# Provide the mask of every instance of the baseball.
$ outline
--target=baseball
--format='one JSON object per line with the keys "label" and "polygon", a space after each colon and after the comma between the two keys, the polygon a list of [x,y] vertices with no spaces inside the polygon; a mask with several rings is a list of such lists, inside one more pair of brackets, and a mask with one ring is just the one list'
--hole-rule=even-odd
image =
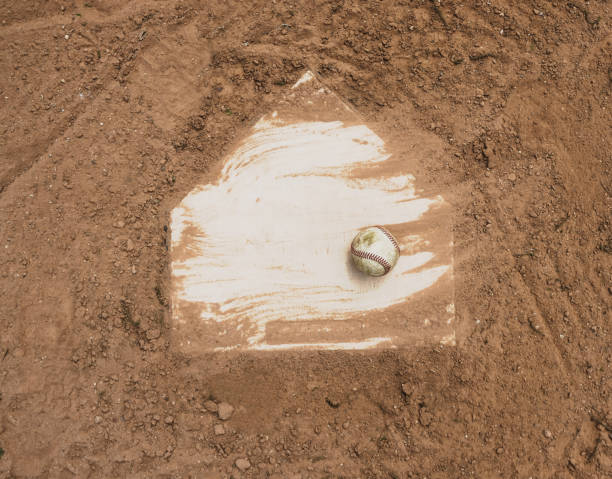
{"label": "baseball", "polygon": [[384,228],[380,226],[373,226],[365,229],[357,234],[353,240],[351,246],[351,253],[353,261],[357,269],[371,276],[382,276],[388,273],[393,267],[397,263],[400,253],[399,245],[393,236]]}

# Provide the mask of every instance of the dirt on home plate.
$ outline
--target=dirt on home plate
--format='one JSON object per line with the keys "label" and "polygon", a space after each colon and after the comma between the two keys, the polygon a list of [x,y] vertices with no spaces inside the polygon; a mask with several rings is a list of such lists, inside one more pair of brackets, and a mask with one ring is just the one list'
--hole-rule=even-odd
{"label": "dirt on home plate", "polygon": [[[473,478],[602,478],[612,476],[611,320],[612,292],[612,125],[610,98],[612,84],[611,5],[607,0],[329,1],[236,1],[1,0],[0,17],[0,478]],[[415,125],[440,139],[443,155],[421,158],[426,178],[453,193],[456,278],[457,346],[426,346],[400,351],[185,355],[173,348],[169,315],[168,225],[170,212],[307,69],[348,102],[382,135],[398,136]]]}

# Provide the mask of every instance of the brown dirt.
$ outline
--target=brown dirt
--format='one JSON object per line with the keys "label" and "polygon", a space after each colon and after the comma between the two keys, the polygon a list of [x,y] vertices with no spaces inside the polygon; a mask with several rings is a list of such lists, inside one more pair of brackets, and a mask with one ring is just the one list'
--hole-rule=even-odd
{"label": "brown dirt", "polygon": [[[143,477],[602,478],[612,475],[612,431],[610,309],[612,304],[611,153],[610,89],[612,84],[610,6],[608,1],[300,1],[11,1],[0,4],[0,477]],[[445,161],[423,158],[423,171],[456,195],[456,309],[464,327],[457,346],[369,354],[337,353],[187,357],[174,352],[168,326],[167,214],[247,129],[309,67],[360,111],[381,133],[400,134],[407,120],[433,132],[445,143]],[[213,410],[220,401],[233,405],[233,415],[223,422]]]}

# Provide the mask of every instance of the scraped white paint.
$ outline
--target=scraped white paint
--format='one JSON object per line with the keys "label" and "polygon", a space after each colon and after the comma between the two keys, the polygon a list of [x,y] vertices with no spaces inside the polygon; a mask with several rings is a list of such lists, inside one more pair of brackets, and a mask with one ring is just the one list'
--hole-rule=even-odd
{"label": "scraped white paint", "polygon": [[314,75],[309,71],[307,71],[292,87],[292,89],[295,89],[304,84],[314,79]]}
{"label": "scraped white paint", "polygon": [[[277,111],[259,120],[245,141],[228,157],[217,181],[201,186],[188,195],[171,214],[172,242],[173,320],[182,327],[194,321],[234,325],[235,331],[244,331],[247,336],[243,342],[224,344],[226,330],[219,328],[219,351],[236,348],[259,350],[307,349],[365,349],[392,342],[389,337],[327,342],[307,341],[273,344],[266,342],[266,326],[273,321],[299,321],[340,320],[401,303],[413,295],[430,287],[451,269],[451,264],[437,262],[433,252],[424,250],[403,255],[388,275],[380,278],[367,277],[354,269],[348,251],[352,238],[361,229],[374,224],[387,225],[419,222],[427,212],[444,204],[443,197],[420,198],[415,190],[415,178],[408,173],[356,176],[356,172],[382,166],[390,157],[382,140],[365,125],[340,121],[288,121]],[[415,234],[397,238],[402,247],[428,244],[424,238]],[[313,80],[314,76],[309,72],[294,85],[294,89]],[[198,317],[193,317],[193,305],[197,305]]]}
{"label": "scraped white paint", "polygon": [[[254,345],[249,349],[264,351],[262,350],[272,351],[276,350],[305,349],[326,349],[349,350],[363,350],[375,347],[392,340],[390,337],[383,337],[381,338],[369,338],[369,339],[357,342],[340,342],[336,343],[332,342],[310,343],[271,344],[263,343]],[[218,348],[217,351],[223,351],[233,348]]]}
{"label": "scraped white paint", "polygon": [[410,177],[383,179],[379,178],[356,180],[350,174],[355,168],[370,166],[388,159],[381,140],[364,125],[346,126],[340,122],[301,123],[283,126],[264,120],[257,124],[252,135],[230,158],[217,184],[208,185],[188,196],[172,215],[173,243],[180,244],[185,225],[197,225],[205,233],[192,245],[199,251],[199,255],[173,265],[173,275],[182,281],[179,299],[192,302],[202,301],[218,305],[214,312],[202,311],[201,320],[224,321],[225,316],[247,315],[258,324],[259,333],[249,340],[253,345],[263,338],[266,323],[271,320],[313,319],[387,307],[431,285],[448,269],[448,265],[416,270],[433,258],[431,251],[401,257],[396,266],[382,281],[365,277],[354,272],[347,256],[347,246],[358,231],[367,225],[403,223],[417,220],[442,198],[417,198]]}

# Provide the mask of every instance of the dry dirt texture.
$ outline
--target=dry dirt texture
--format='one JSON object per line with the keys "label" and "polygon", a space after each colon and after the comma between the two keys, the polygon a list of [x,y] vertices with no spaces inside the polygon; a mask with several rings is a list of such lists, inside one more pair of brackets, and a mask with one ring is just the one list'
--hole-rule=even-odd
{"label": "dry dirt texture", "polygon": [[[607,0],[329,1],[104,1],[0,0],[0,477],[389,478],[603,478],[612,475],[612,428],[610,319],[612,300],[612,182],[610,92],[612,83],[611,6]],[[422,158],[425,176],[454,194],[457,310],[462,326],[457,347],[428,347],[380,353],[311,353],[190,357],[175,352],[169,332],[167,225],[169,210],[212,169],[246,131],[308,67],[355,108],[382,134],[398,136],[409,121],[438,136],[444,146],[441,159]]]}

